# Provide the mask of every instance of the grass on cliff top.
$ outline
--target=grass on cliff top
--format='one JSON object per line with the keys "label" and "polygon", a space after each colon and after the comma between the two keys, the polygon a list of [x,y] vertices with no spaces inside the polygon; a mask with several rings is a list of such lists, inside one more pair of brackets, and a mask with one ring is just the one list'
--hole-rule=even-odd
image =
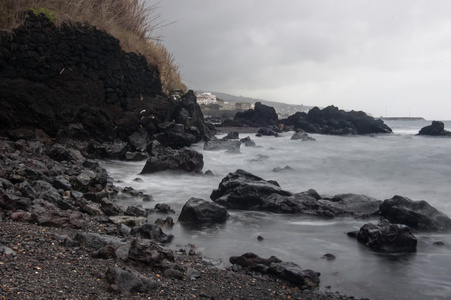
{"label": "grass on cliff top", "polygon": [[151,66],[158,66],[162,83],[163,91],[168,95],[172,89],[187,90],[181,79],[180,68],[173,56],[164,46],[158,36],[154,35],[155,30],[167,25],[160,18],[157,6],[146,0],[0,0],[0,29],[11,31],[23,23],[28,10],[32,10],[36,13],[43,13],[58,26],[64,23],[74,24],[78,22],[89,23],[119,39],[123,50],[129,52],[134,52],[144,55]]}

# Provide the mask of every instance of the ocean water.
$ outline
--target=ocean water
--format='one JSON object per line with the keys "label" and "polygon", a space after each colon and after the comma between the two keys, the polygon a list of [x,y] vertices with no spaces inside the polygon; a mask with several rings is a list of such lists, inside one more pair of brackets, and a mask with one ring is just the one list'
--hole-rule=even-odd
{"label": "ocean water", "polygon": [[[202,142],[191,147],[204,154],[204,171],[211,170],[215,176],[163,173],[148,175],[140,175],[144,162],[103,161],[103,165],[120,188],[128,186],[153,196],[154,202],[143,202],[139,199],[129,198],[120,205],[141,205],[145,208],[153,208],[156,203],[168,203],[177,213],[172,217],[176,221],[182,207],[191,196],[208,200],[212,191],[228,173],[243,169],[267,180],[276,180],[284,190],[299,192],[314,188],[322,195],[334,195],[342,193],[364,194],[382,200],[398,195],[406,196],[413,200],[425,200],[439,210],[451,217],[451,138],[414,136],[424,126],[429,125],[431,121],[385,121],[394,130],[394,134],[367,136],[343,136],[311,135],[317,141],[307,142],[290,140],[292,132],[283,133],[281,137],[259,137],[249,134],[258,147],[241,147],[241,154],[229,154],[222,151],[204,151]],[[227,266],[229,257],[251,251],[262,257],[276,256],[285,261],[293,261],[305,269],[311,269],[321,273],[320,291],[336,291],[361,298],[380,299],[451,299],[451,234],[414,233],[418,240],[417,252],[412,254],[385,254],[372,251],[346,236],[346,232],[357,230],[365,223],[379,220],[358,220],[351,218],[320,219],[308,216],[232,210],[228,221],[223,224],[195,226],[186,226],[176,223],[173,228],[164,230],[176,236],[169,247],[176,249],[189,243],[195,244],[205,257],[213,260],[221,266]],[[295,170],[284,172],[272,172],[274,168],[288,166]],[[326,253],[332,253],[337,259],[329,260],[321,258]],[[444,246],[432,245],[436,241],[444,242]],[[445,122],[445,128],[451,128],[451,122]],[[264,241],[257,241],[258,236],[264,237]],[[248,136],[240,133],[240,138]]]}

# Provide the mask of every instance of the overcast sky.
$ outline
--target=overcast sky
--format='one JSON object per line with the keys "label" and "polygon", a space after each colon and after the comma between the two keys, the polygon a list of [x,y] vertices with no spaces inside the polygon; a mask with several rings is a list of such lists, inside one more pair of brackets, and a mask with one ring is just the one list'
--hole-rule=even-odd
{"label": "overcast sky", "polygon": [[182,77],[188,88],[219,92],[293,104],[313,105],[322,107],[333,105],[346,110],[362,110],[374,116],[418,116],[431,120],[451,120],[451,0],[310,0],[230,0],[222,1],[200,0],[165,0],[158,3],[158,12],[166,23],[174,23],[164,27],[157,32],[166,47],[174,56],[181,69]]}

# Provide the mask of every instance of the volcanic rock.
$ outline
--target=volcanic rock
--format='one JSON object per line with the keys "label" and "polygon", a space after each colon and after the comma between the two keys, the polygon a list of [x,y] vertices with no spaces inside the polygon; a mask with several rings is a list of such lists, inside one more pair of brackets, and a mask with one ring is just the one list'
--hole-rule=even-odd
{"label": "volcanic rock", "polygon": [[110,284],[109,291],[115,293],[126,294],[128,295],[132,293],[145,293],[155,289],[159,287],[159,284],[136,271],[130,268],[126,267],[121,268],[117,267],[109,267],[105,275],[106,280]]}
{"label": "volcanic rock", "polygon": [[224,207],[213,202],[209,202],[202,199],[196,198],[190,198],[183,207],[178,220],[179,222],[190,223],[222,223],[226,221],[229,216],[228,212]]}
{"label": "volcanic rock", "polygon": [[432,124],[428,126],[423,127],[419,132],[418,135],[422,135],[439,136],[451,136],[451,132],[444,129],[444,123],[440,121],[432,121]]}
{"label": "volcanic rock", "polygon": [[383,220],[377,225],[368,223],[361,227],[356,236],[357,240],[372,249],[377,251],[381,251],[390,253],[407,252],[416,252],[417,240],[408,226],[396,224],[392,224],[387,220]]}
{"label": "volcanic rock", "polygon": [[406,225],[413,229],[427,231],[447,231],[451,230],[451,219],[447,216],[433,207],[425,201],[414,201],[406,197],[396,195],[390,199],[385,200],[380,206],[380,213],[382,217],[393,223],[402,224]]}
{"label": "volcanic rock", "polygon": [[317,107],[312,108],[307,114],[305,113],[298,112],[286,119],[280,121],[280,123],[285,125],[286,128],[293,128],[295,131],[300,129],[308,133],[315,133],[339,135],[352,134],[392,133],[392,131],[382,120],[373,118],[361,111],[352,111],[348,112],[341,110],[334,106],[329,106],[321,110]]}
{"label": "volcanic rock", "polygon": [[259,177],[240,169],[239,169],[233,173],[229,173],[220,183],[218,189],[213,190],[210,198],[215,202],[227,208],[251,210],[266,210],[278,212],[285,211],[285,208],[281,207],[278,202],[283,201],[287,196],[291,196],[293,194],[281,189],[277,182],[273,181],[267,181]]}
{"label": "volcanic rock", "polygon": [[196,173],[201,172],[204,164],[203,159],[203,155],[196,151],[188,148],[184,148],[177,150],[167,147],[163,147],[158,141],[153,141],[150,154],[152,155],[147,161],[141,173],[142,174],[148,174],[167,170],[191,172]]}

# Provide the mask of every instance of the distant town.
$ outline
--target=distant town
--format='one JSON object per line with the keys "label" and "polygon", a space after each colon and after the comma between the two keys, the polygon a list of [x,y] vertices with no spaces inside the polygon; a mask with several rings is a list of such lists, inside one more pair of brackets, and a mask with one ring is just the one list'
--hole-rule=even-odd
{"label": "distant town", "polygon": [[215,95],[210,92],[204,92],[202,93],[198,93],[196,94],[197,102],[199,105],[209,106],[207,105],[219,105],[219,109],[222,110],[244,110],[253,109],[255,105],[248,102],[239,102],[231,103],[231,102],[220,99],[218,99]]}
{"label": "distant town", "polygon": [[313,106],[287,104],[278,102],[232,95],[228,94],[215,92],[195,91],[197,102],[201,107],[203,113],[206,118],[223,118],[221,119],[233,118],[237,111],[244,111],[249,109],[253,109],[256,102],[260,102],[263,104],[274,107],[280,118],[285,118],[297,112],[308,112]]}

